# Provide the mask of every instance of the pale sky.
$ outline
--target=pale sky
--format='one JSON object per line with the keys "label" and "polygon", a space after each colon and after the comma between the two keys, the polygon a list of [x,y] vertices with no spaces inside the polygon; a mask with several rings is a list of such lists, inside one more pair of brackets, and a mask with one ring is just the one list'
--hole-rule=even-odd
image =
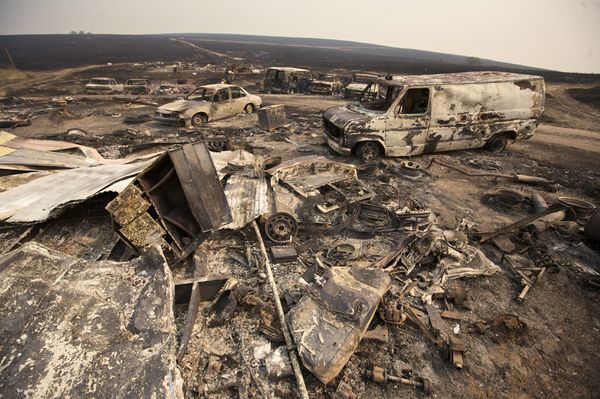
{"label": "pale sky", "polygon": [[95,33],[130,34],[163,33],[225,33],[339,39],[471,56],[570,72],[589,72],[600,73],[600,0],[362,0],[296,0],[215,0],[211,1],[201,0],[0,0],[0,34],[23,34],[66,33],[72,30],[83,30]]}

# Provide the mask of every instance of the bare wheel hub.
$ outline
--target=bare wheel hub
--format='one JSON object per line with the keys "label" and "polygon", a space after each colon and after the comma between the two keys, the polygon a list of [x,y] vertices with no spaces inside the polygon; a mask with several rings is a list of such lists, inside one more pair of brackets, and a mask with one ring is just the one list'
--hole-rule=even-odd
{"label": "bare wheel hub", "polygon": [[285,243],[290,241],[298,233],[298,228],[296,220],[289,214],[281,212],[273,215],[266,220],[265,227],[265,233],[270,240],[277,243]]}

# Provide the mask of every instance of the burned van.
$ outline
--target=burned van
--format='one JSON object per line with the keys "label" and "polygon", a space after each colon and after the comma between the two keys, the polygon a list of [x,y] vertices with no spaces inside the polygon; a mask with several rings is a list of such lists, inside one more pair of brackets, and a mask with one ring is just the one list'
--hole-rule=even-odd
{"label": "burned van", "polygon": [[407,156],[451,150],[485,147],[492,151],[502,151],[509,141],[530,138],[538,125],[544,108],[545,86],[543,77],[502,72],[466,72],[453,74],[393,76],[370,83],[357,98],[349,105],[327,109],[323,114],[324,134],[329,146],[341,155],[354,155],[365,160],[370,160],[383,156]]}
{"label": "burned van", "polygon": [[303,93],[308,92],[313,78],[310,70],[306,69],[289,67],[271,67],[266,70],[264,81],[264,89],[266,93],[277,93],[282,94]]}

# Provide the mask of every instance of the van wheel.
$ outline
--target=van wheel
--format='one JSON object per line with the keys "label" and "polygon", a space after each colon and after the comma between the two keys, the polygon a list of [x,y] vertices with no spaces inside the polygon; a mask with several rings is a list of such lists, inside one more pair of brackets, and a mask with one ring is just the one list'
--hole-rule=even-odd
{"label": "van wheel", "polygon": [[508,139],[506,135],[495,135],[486,143],[485,148],[489,151],[493,153],[497,153],[502,151],[507,147]]}
{"label": "van wheel", "polygon": [[253,104],[250,103],[246,105],[244,109],[245,113],[247,113],[249,114],[254,112],[255,108]]}
{"label": "van wheel", "polygon": [[196,113],[198,114],[194,114],[191,119],[191,122],[193,126],[199,126],[207,122],[207,116],[201,113]]}
{"label": "van wheel", "polygon": [[378,159],[380,157],[381,153],[379,145],[375,142],[363,142],[358,145],[356,149],[356,156],[361,159],[365,161],[370,161]]}

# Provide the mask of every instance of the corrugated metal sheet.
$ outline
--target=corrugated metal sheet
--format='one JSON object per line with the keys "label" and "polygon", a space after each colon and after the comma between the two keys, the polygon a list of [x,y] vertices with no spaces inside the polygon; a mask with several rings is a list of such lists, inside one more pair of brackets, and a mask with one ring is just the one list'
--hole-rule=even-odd
{"label": "corrugated metal sheet", "polygon": [[12,223],[21,223],[40,222],[55,214],[58,208],[68,204],[80,202],[121,180],[136,174],[148,165],[147,161],[142,163],[123,165],[107,165],[85,168],[71,169],[40,178],[1,193],[0,194],[0,220]]}
{"label": "corrugated metal sheet", "polygon": [[209,152],[220,179],[227,175],[229,167],[236,167],[241,168],[258,166],[257,161],[254,155],[244,150],[237,150],[233,151]]}
{"label": "corrugated metal sheet", "polygon": [[147,159],[157,154],[153,154],[117,159],[105,159],[96,149],[70,142],[50,140],[42,140],[21,138],[4,131],[0,131],[0,169],[9,171],[32,170],[61,169],[79,168],[99,165],[118,164],[125,164],[141,159]]}
{"label": "corrugated metal sheet", "polygon": [[78,168],[98,165],[98,161],[80,156],[47,151],[42,151],[22,149],[18,149],[0,157],[0,166],[4,164],[13,165],[18,165],[33,166],[49,168]]}
{"label": "corrugated metal sheet", "polygon": [[229,229],[241,229],[253,220],[262,215],[269,213],[268,185],[265,178],[250,178],[239,175],[233,175],[228,180],[224,190],[231,212],[233,222],[223,227]]}

